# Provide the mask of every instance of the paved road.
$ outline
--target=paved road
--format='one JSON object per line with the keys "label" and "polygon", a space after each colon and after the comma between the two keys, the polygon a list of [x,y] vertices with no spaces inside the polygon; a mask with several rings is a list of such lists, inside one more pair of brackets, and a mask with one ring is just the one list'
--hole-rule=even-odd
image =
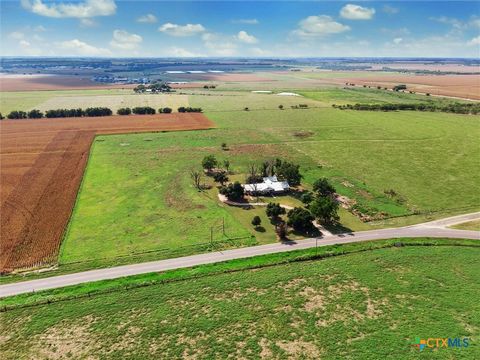
{"label": "paved road", "polygon": [[290,251],[328,245],[358,242],[372,240],[407,237],[466,238],[480,240],[480,232],[448,229],[448,226],[472,220],[480,219],[480,212],[433,221],[406,227],[367,231],[336,235],[328,235],[321,238],[312,238],[286,244],[282,243],[277,243],[208,253],[178,258],[115,267],[88,271],[4,285],[0,285],[0,298],[25,293],[74,285],[89,282],[116,278],[147,273],[163,271],[242,258],[246,258],[260,255]]}

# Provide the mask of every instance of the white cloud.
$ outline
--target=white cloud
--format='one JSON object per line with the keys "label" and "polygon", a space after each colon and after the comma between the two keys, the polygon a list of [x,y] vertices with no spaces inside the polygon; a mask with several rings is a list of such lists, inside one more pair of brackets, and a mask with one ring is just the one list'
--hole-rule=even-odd
{"label": "white cloud", "polygon": [[431,17],[429,18],[430,20],[445,24],[450,25],[454,28],[458,29],[462,29],[465,28],[465,24],[461,21],[455,18],[450,18],[445,16],[441,16],[439,17]]}
{"label": "white cloud", "polygon": [[19,43],[20,46],[23,47],[29,47],[31,45],[30,42],[29,42],[25,40],[21,40]]}
{"label": "white cloud", "polygon": [[89,18],[81,18],[80,21],[80,25],[83,27],[94,27],[98,25],[97,22]]}
{"label": "white cloud", "polygon": [[46,30],[46,28],[44,26],[40,25],[36,26],[34,29],[34,31],[39,32],[45,32]]}
{"label": "white cloud", "polygon": [[325,15],[321,15],[317,16],[310,16],[304,19],[299,22],[299,28],[292,33],[301,37],[313,37],[341,33],[350,30],[350,27],[342,24],[333,20],[332,17]]}
{"label": "white cloud", "polygon": [[394,7],[387,4],[388,5],[384,5],[382,9],[383,12],[391,15],[396,14],[399,12],[399,9]]}
{"label": "white cloud", "polygon": [[59,54],[65,55],[94,56],[111,56],[112,54],[110,50],[103,48],[99,48],[88,44],[84,42],[77,39],[67,41],[59,42],[55,43],[58,49],[63,50]]}
{"label": "white cloud", "polygon": [[241,32],[240,30],[236,37],[238,41],[249,44],[254,44],[258,42],[258,40],[255,36],[251,35],[250,35],[245,31],[242,30]]}
{"label": "white cloud", "polygon": [[237,24],[241,24],[254,25],[259,24],[259,21],[256,19],[235,19],[231,21],[233,22],[231,23]]}
{"label": "white cloud", "polygon": [[250,49],[252,55],[257,56],[271,56],[272,54],[272,52],[268,50],[266,50],[256,47]]}
{"label": "white cloud", "polygon": [[403,41],[403,38],[397,37],[399,38],[394,38],[393,41],[393,43],[398,45],[399,44]]}
{"label": "white cloud", "polygon": [[136,19],[137,22],[142,23],[156,23],[157,21],[157,19],[155,15],[151,14],[148,14],[141,16]]}
{"label": "white cloud", "polygon": [[372,19],[374,14],[375,14],[375,9],[373,8],[368,8],[353,4],[347,4],[341,9],[340,14],[342,18],[353,20],[368,20]]}
{"label": "white cloud", "polygon": [[18,31],[13,31],[15,32],[11,32],[8,36],[13,39],[18,40],[20,40],[24,38],[25,36],[26,35],[22,32]]}
{"label": "white cloud", "polygon": [[110,42],[110,46],[113,48],[123,50],[132,50],[136,49],[143,40],[141,36],[136,34],[132,34],[124,30],[114,30],[113,34],[113,38]]}
{"label": "white cloud", "polygon": [[190,51],[183,48],[176,47],[172,47],[168,49],[167,52],[166,56],[177,57],[200,57],[201,55],[195,53]]}
{"label": "white cloud", "polygon": [[21,0],[21,3],[24,8],[34,13],[42,16],[58,18],[86,18],[98,16],[107,16],[115,14],[116,10],[116,5],[114,0],[86,0],[85,2],[73,3],[45,4],[42,0]]}
{"label": "white cloud", "polygon": [[207,30],[200,24],[191,24],[181,25],[169,23],[166,23],[158,28],[158,31],[165,33],[169,35],[180,37],[193,36],[201,33]]}
{"label": "white cloud", "polygon": [[472,38],[467,44],[467,45],[472,46],[479,46],[480,44],[480,36],[479,36]]}

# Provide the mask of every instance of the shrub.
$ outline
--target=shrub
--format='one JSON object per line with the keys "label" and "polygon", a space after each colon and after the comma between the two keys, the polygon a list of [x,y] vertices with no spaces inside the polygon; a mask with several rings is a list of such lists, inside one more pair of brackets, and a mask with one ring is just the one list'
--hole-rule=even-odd
{"label": "shrub", "polygon": [[160,113],[172,113],[172,108],[166,107],[165,108],[161,108],[157,111]]}
{"label": "shrub", "polygon": [[254,216],[251,222],[252,225],[256,227],[260,226],[261,224],[261,218],[258,216]]}

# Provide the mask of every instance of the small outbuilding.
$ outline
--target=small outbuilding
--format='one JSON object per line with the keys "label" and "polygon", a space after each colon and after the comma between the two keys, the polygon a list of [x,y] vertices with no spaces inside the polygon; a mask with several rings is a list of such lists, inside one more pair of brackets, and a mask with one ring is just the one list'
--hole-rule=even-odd
{"label": "small outbuilding", "polygon": [[287,181],[278,181],[277,176],[271,176],[269,177],[264,177],[262,183],[247,184],[243,185],[244,190],[246,194],[253,195],[266,195],[281,194],[289,191],[290,187]]}

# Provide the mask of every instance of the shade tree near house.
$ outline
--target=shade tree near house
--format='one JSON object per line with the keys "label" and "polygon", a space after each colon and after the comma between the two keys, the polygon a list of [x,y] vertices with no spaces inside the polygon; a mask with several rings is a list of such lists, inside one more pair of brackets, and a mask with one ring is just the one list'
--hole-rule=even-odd
{"label": "shade tree near house", "polygon": [[244,190],[241,184],[237,181],[238,182],[231,183],[226,186],[223,186],[220,190],[220,194],[226,196],[228,200],[236,201],[241,200],[243,200],[244,196]]}
{"label": "shade tree near house", "polygon": [[335,198],[331,196],[317,196],[313,202],[309,204],[309,209],[313,216],[321,223],[326,225],[330,225],[338,222],[339,218],[338,214],[339,204]]}
{"label": "shade tree near house", "polygon": [[280,215],[282,215],[286,213],[286,212],[285,208],[281,207],[279,203],[269,203],[266,208],[266,215],[271,218],[277,220],[279,219]]}
{"label": "shade tree near house", "polygon": [[333,185],[329,182],[327,178],[320,178],[313,183],[313,190],[317,195],[322,196],[331,196],[335,194],[335,189]]}
{"label": "shade tree near house", "polygon": [[223,186],[225,183],[229,181],[229,179],[227,175],[224,171],[220,171],[215,173],[214,172],[213,177],[214,181],[219,183]]}
{"label": "shade tree near house", "polygon": [[296,207],[289,211],[287,215],[288,219],[287,221],[287,225],[292,227],[295,231],[306,232],[310,231],[314,228],[313,223],[314,217],[309,210],[305,209],[301,207]]}

